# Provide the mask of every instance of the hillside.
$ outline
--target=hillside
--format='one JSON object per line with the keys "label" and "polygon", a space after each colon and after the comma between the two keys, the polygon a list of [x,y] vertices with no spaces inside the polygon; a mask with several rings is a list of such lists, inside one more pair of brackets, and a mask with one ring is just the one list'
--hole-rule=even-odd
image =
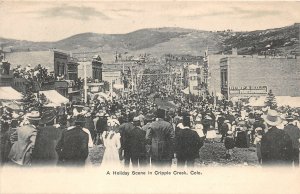
{"label": "hillside", "polygon": [[56,42],[36,42],[21,40],[17,40],[0,38],[0,45],[6,50],[11,50],[15,51],[22,50],[47,50],[53,48],[69,51],[78,52],[83,52],[98,51],[102,54],[111,56],[117,51],[120,53],[128,52],[133,54],[150,53],[155,56],[159,56],[170,53],[179,54],[202,55],[208,46],[210,52],[217,53],[229,53],[232,47],[237,47],[240,54],[260,54],[265,51],[270,52],[274,52],[278,54],[295,54],[299,55],[299,24],[295,24],[287,27],[249,32],[241,32],[223,31],[213,32],[179,28],[157,28],[143,29],[125,34],[106,34],[88,33],[78,34]]}

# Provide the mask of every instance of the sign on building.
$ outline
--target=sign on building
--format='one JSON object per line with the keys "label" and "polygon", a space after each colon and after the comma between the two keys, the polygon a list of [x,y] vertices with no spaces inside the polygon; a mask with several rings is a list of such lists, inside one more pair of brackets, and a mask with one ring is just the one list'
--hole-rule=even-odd
{"label": "sign on building", "polygon": [[268,90],[267,91],[267,86],[248,86],[238,87],[230,86],[229,89],[229,94],[234,96],[238,96],[240,95],[244,96],[259,95],[263,95],[267,94]]}

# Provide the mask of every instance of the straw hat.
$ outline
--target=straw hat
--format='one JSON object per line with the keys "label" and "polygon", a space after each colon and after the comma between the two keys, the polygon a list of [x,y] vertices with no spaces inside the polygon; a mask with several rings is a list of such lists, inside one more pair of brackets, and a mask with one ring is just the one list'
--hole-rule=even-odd
{"label": "straw hat", "polygon": [[263,115],[262,117],[268,125],[275,126],[279,125],[282,121],[282,120],[279,115],[277,111],[276,110],[272,110],[270,109],[267,114],[268,115]]}
{"label": "straw hat", "polygon": [[41,119],[39,111],[31,111],[31,112],[27,114],[29,120],[40,120]]}

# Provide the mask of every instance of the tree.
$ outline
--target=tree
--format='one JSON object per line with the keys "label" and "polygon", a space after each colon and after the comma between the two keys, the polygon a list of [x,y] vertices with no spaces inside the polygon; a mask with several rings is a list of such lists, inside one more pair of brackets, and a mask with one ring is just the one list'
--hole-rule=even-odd
{"label": "tree", "polygon": [[272,92],[272,90],[269,90],[268,94],[265,101],[265,106],[269,106],[271,108],[269,109],[273,109],[277,108],[277,104],[275,96]]}
{"label": "tree", "polygon": [[23,94],[23,101],[22,99],[24,110],[27,112],[32,108],[36,107],[37,103],[38,103],[35,96],[33,92],[33,89],[32,84],[28,84],[26,89],[24,93]]}

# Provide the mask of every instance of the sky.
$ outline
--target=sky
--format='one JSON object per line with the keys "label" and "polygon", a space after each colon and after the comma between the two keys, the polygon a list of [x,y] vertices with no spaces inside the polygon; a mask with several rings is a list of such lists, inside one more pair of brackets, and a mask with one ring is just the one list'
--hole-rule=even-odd
{"label": "sky", "polygon": [[131,32],[143,28],[174,27],[188,28],[213,31],[217,30],[232,29],[236,31],[248,31],[266,29],[287,26],[300,21],[300,2],[272,2],[268,1],[260,2],[238,2],[234,1],[218,2],[192,1],[194,2],[180,1],[123,1],[119,2],[97,1],[22,1],[12,1],[0,0],[0,37],[23,40],[40,41],[55,41],[63,39],[76,34],[88,32],[111,34],[118,34]]}

